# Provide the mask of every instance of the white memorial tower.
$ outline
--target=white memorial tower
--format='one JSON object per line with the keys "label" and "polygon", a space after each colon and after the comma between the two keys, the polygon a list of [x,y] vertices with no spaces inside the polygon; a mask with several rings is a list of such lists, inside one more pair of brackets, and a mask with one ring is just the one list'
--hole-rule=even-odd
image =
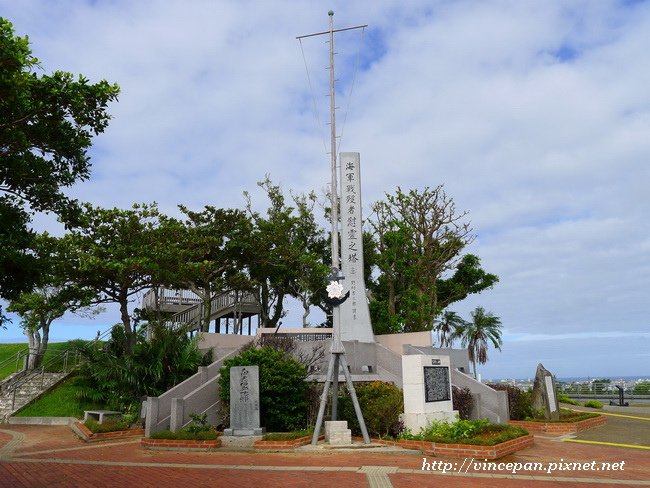
{"label": "white memorial tower", "polygon": [[341,186],[340,199],[341,243],[341,269],[344,279],[343,283],[345,289],[350,291],[349,299],[340,305],[340,332],[342,341],[357,341],[367,343],[375,342],[371,324],[364,275],[363,241],[362,224],[360,157],[359,153],[349,152],[340,153],[339,165]]}

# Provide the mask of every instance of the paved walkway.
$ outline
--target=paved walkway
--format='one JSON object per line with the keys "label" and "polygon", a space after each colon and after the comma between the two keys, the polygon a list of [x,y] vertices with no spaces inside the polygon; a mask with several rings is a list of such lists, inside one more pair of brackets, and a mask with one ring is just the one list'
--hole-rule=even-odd
{"label": "paved walkway", "polygon": [[578,434],[575,439],[586,442],[604,442],[612,444],[623,444],[629,446],[636,446],[650,448],[650,408],[615,407],[609,406],[605,406],[605,411],[577,406],[569,406],[574,410],[594,412],[607,415],[607,424],[599,427],[593,428]]}
{"label": "paved walkway", "polygon": [[535,446],[492,463],[475,460],[429,458],[412,451],[384,453],[365,450],[326,452],[267,453],[218,451],[202,453],[151,451],[140,448],[139,440],[115,441],[87,444],[76,438],[67,426],[0,425],[0,488],[31,487],[154,487],[179,486],[183,488],[204,487],[340,487],[450,487],[473,486],[505,488],[526,486],[543,487],[650,486],[650,450],[565,442],[560,439],[537,437]]}

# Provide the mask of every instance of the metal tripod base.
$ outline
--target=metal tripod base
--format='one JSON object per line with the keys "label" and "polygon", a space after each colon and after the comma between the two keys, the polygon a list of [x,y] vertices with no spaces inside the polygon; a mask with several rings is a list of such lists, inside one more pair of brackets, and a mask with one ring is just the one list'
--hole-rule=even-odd
{"label": "metal tripod base", "polygon": [[[333,395],[338,395],[338,385],[339,365],[342,367],[347,384],[365,444],[370,444],[370,440],[353,384],[344,352],[340,350],[336,352],[332,351],[328,367],[326,379],[322,394],[316,423],[312,439],[312,446],[317,444],[321,429],[328,397],[330,381],[333,383]],[[333,397],[332,412],[332,420],[337,420],[337,397]]]}

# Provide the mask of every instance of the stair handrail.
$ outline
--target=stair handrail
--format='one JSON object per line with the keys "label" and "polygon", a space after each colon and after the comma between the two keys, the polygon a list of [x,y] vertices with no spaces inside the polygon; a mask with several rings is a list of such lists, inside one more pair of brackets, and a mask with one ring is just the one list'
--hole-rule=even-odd
{"label": "stair handrail", "polygon": [[[15,406],[15,399],[17,388],[41,374],[41,389],[44,383],[44,375],[47,367],[48,370],[54,364],[63,358],[63,373],[68,374],[68,368],[71,352],[74,353],[74,364],[69,372],[79,367],[81,356],[80,351],[69,348],[62,351],[52,351],[50,357],[37,368],[26,374],[17,381],[9,386],[8,390],[12,395],[12,411]],[[112,332],[114,326],[112,326],[99,335],[89,344],[94,347],[98,342]]]}
{"label": "stair handrail", "polygon": [[[70,349],[67,349],[63,351],[56,351],[49,357],[47,362],[42,363],[40,366],[24,376],[10,386],[8,390],[12,395],[12,408],[11,406],[12,412],[15,406],[15,400],[17,389],[27,382],[40,375],[41,377],[41,388],[43,387],[44,381],[44,376],[46,369],[52,366],[56,362],[60,361],[61,357],[63,357],[64,373],[68,373],[67,368]],[[77,359],[80,353],[75,350]]]}
{"label": "stair handrail", "polygon": [[20,360],[20,358],[25,356],[29,354],[29,349],[21,349],[14,354],[7,358],[1,362],[0,363],[0,369],[7,365],[7,364],[11,363],[15,361],[16,363],[16,368],[14,369],[14,373],[17,372],[18,368],[18,364]]}

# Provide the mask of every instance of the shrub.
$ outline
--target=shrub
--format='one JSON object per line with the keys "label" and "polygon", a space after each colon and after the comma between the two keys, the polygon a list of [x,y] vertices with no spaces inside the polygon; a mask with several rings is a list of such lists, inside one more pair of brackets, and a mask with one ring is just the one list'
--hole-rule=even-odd
{"label": "shrub", "polygon": [[576,422],[587,419],[592,418],[598,417],[600,415],[598,413],[590,412],[574,411],[566,409],[560,409],[560,416],[559,420],[550,420],[546,419],[541,415],[534,417],[530,417],[525,419],[526,421],[545,422],[554,422],[565,423]]}
{"label": "shrub", "polygon": [[480,432],[490,424],[488,420],[484,419],[478,420],[461,420],[451,423],[447,421],[434,421],[422,431],[420,435],[423,440],[434,442],[438,439],[444,439],[455,442],[464,440],[473,437]]}
{"label": "shrub", "polygon": [[559,394],[558,397],[558,402],[559,402],[572,405],[580,405],[580,403],[564,394]]}
{"label": "shrub", "polygon": [[310,436],[314,433],[312,429],[297,430],[299,431],[276,433],[268,433],[262,436],[262,440],[275,441],[288,441],[297,439],[303,437]]}
{"label": "shrub", "polygon": [[512,385],[502,384],[489,384],[490,387],[499,391],[506,391],[508,396],[509,410],[509,416],[510,420],[525,420],[523,419],[534,417],[535,413],[532,404],[532,395],[531,391],[524,391]]}
{"label": "shrub", "polygon": [[480,420],[461,420],[451,423],[447,421],[439,421],[433,422],[428,426],[418,435],[413,435],[409,433],[404,434],[399,438],[449,444],[494,445],[529,434],[526,430],[520,427],[505,425],[495,425],[484,419]]}
{"label": "shrub", "polygon": [[452,395],[453,409],[458,411],[459,417],[464,420],[469,420],[473,406],[474,402],[470,389],[466,387],[461,389],[452,385]]}
{"label": "shrub", "polygon": [[138,336],[136,345],[132,353],[126,353],[126,337],[122,326],[115,326],[112,331],[110,340],[100,350],[89,346],[81,351],[87,358],[87,362],[80,368],[80,398],[103,404],[110,409],[126,412],[137,413],[140,403],[140,398],[144,396],[158,396],[188,377],[196,373],[198,366],[210,364],[212,354],[205,355],[198,350],[198,339],[190,339],[185,328],[174,329],[160,324],[152,324],[153,334],[151,341],[147,341],[144,336]]}
{"label": "shrub", "polygon": [[203,432],[207,432],[215,429],[207,423],[207,413],[202,414],[190,414],[191,422],[184,430],[191,433],[196,434]]}
{"label": "shrub", "polygon": [[84,421],[84,425],[93,433],[103,433],[119,431],[128,430],[129,426],[127,422],[123,420],[119,421],[108,421],[101,424],[96,421],[92,419],[88,419]]}
{"label": "shrub", "polygon": [[150,436],[151,439],[185,440],[215,440],[219,435],[215,430],[196,432],[197,433],[186,431],[188,430],[182,430],[178,432],[172,432],[167,430],[153,433]]}
{"label": "shrub", "polygon": [[594,408],[598,409],[602,409],[604,404],[599,401],[595,400],[589,400],[584,403],[585,408],[586,407]]}
{"label": "shrub", "polygon": [[220,371],[220,397],[224,403],[229,402],[230,390],[230,367],[255,365],[259,366],[260,402],[260,409],[261,423],[270,431],[291,431],[306,427],[307,405],[306,395],[308,386],[305,380],[307,373],[306,368],[286,352],[268,347],[256,348],[250,347],[241,351],[239,355],[225,361]]}
{"label": "shrub", "polygon": [[646,395],[650,394],[650,381],[641,381],[636,384],[633,390],[633,394],[638,395]]}
{"label": "shrub", "polygon": [[[379,381],[374,381],[366,384],[355,385],[355,390],[369,435],[373,437],[398,436],[404,425],[399,421],[399,416],[403,411],[403,398],[402,391],[392,384]],[[355,435],[360,435],[360,429],[352,401],[350,396],[347,394],[339,397],[339,409],[341,419],[348,421],[349,427]]]}

